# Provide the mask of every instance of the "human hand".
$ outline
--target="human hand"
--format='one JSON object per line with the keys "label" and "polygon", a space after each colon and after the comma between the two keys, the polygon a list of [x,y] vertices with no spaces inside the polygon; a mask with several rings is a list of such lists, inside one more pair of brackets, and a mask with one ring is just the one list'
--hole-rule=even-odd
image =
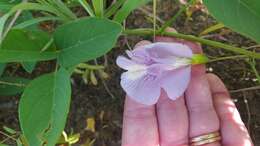
{"label": "human hand", "polygon": [[[220,141],[205,145],[206,146],[253,146],[250,137],[244,124],[241,119],[238,111],[230,97],[230,96],[223,82],[215,75],[206,73],[204,65],[197,65],[192,67],[192,77],[188,88],[184,95],[174,101],[170,100],[165,92],[162,93],[157,104],[151,106],[143,105],[134,101],[130,98],[126,97],[124,112],[124,116],[122,140],[122,146],[188,146],[190,138],[191,138],[217,131],[220,131],[222,140]],[[184,43],[192,48],[195,53],[201,53],[201,47],[194,43],[173,39],[175,38],[157,37],[155,41],[177,42]],[[142,41],[136,46],[145,45],[152,42]]]}

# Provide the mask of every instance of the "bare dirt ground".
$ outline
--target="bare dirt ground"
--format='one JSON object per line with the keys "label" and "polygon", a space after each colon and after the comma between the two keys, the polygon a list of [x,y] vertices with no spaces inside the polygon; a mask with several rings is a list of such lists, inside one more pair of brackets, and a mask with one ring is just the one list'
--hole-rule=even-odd
{"label": "bare dirt ground", "polygon": [[[106,83],[112,93],[115,97],[111,97],[104,88],[103,84],[99,81],[98,86],[88,85],[84,84],[80,77],[74,76],[72,80],[73,88],[72,102],[66,129],[67,133],[81,133],[80,143],[96,139],[94,146],[119,146],[121,138],[122,118],[124,94],[119,85],[119,79],[122,71],[115,64],[115,60],[118,55],[123,53],[129,46],[133,47],[136,42],[143,39],[150,39],[152,38],[131,37],[133,36],[125,38],[122,37],[115,48],[108,55],[108,66],[106,71],[110,76]],[[225,61],[215,62],[207,65],[208,71],[216,74],[223,80],[230,92],[240,112],[242,117],[250,132],[252,138],[256,146],[260,146],[260,90],[253,89],[245,90],[245,88],[258,86],[251,68],[246,61],[240,60]],[[189,20],[185,14],[181,15],[173,26],[178,31],[187,34],[193,34],[197,35],[211,25],[216,24],[215,20],[204,12],[199,10],[194,12]],[[19,130],[17,114],[17,106],[19,97],[0,97],[0,125],[6,125],[15,129]],[[226,29],[222,29],[207,36],[211,39],[217,40],[242,47],[249,47],[255,45],[253,42],[237,34]],[[128,28],[152,27],[152,23],[147,22],[147,13],[151,12],[151,8],[147,5],[144,9],[135,11],[129,18],[126,24]],[[161,0],[158,6],[158,15],[162,20],[166,20],[170,18],[176,13],[180,5],[174,4],[172,0]],[[215,49],[207,46],[203,46],[204,52],[210,56],[217,56],[232,55],[232,53],[224,51],[220,49]],[[53,67],[52,63],[46,63],[44,64],[40,64],[34,72],[33,76],[37,76],[39,73],[47,72]],[[94,116],[95,122],[95,132],[88,130],[86,120]],[[14,67],[10,66],[8,70],[18,75],[20,74],[24,76],[33,77],[24,73],[23,69],[14,70]],[[258,61],[257,69],[260,70],[260,64]],[[102,62],[102,58],[98,61]]]}

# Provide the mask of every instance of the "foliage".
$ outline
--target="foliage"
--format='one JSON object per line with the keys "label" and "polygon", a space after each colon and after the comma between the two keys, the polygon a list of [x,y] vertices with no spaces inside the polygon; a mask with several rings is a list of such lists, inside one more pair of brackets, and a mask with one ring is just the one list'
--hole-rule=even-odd
{"label": "foliage", "polygon": [[[19,145],[42,146],[41,145],[53,146],[57,143],[65,143],[72,144],[79,140],[79,134],[68,136],[62,132],[65,126],[67,116],[69,111],[71,96],[70,76],[74,73],[79,73],[87,84],[89,79],[93,85],[97,84],[96,71],[103,79],[109,76],[103,71],[105,67],[97,64],[91,65],[85,62],[93,60],[106,54],[114,47],[120,35],[159,35],[174,36],[179,38],[198,42],[218,48],[222,48],[243,55],[244,58],[250,58],[252,68],[259,79],[259,75],[255,68],[255,60],[260,58],[259,53],[232,46],[219,42],[204,39],[199,37],[177,33],[164,32],[188,6],[192,4],[192,1],[178,11],[175,16],[164,24],[158,30],[146,29],[142,29],[130,30],[124,29],[122,24],[130,13],[137,8],[149,2],[151,0],[118,0],[108,6],[106,0],[69,0],[65,1],[59,0],[34,0],[30,1],[22,0],[1,0],[0,5],[0,77],[0,95],[8,96],[22,93],[19,105],[19,120],[22,133],[14,132],[14,134],[19,135],[16,142]],[[206,30],[204,34],[226,26],[260,43],[260,31],[257,26],[260,26],[260,2],[257,0],[203,0],[210,13],[221,23]],[[32,73],[36,65],[40,61],[51,61],[56,62],[56,68],[50,73],[42,75],[32,80],[25,79],[20,77],[14,77],[6,76],[5,71],[7,64],[20,64],[27,72]],[[74,8],[86,11],[87,16],[78,15]],[[88,120],[90,130],[94,131],[94,121]],[[42,25],[54,24],[50,30]],[[92,145],[94,141],[89,141],[87,145]],[[12,130],[5,128],[10,132]]]}
{"label": "foliage", "polygon": [[207,7],[212,15],[218,20],[222,22],[225,26],[229,27],[235,31],[236,31],[249,37],[260,43],[260,28],[259,30],[260,22],[260,1],[258,0],[228,0],[230,1],[222,0],[204,0],[204,3]]}

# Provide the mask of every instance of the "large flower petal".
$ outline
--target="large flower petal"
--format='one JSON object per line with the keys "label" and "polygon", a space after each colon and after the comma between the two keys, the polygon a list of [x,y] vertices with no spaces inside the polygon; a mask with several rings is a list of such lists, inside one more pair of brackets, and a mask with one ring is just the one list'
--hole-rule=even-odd
{"label": "large flower petal", "polygon": [[160,81],[161,86],[166,92],[169,98],[173,100],[175,100],[182,95],[187,88],[190,80],[191,74],[191,67],[189,66],[190,67],[185,67],[170,71],[164,72],[161,78],[161,83]]}
{"label": "large flower petal", "polygon": [[122,87],[129,97],[138,102],[147,105],[152,105],[156,103],[159,98],[161,89],[158,83],[158,79],[156,77],[149,75],[147,75],[146,71],[140,71],[136,72],[126,72],[122,74],[120,83]]}
{"label": "large flower petal", "polygon": [[146,46],[146,50],[148,53],[150,57],[154,58],[158,58],[162,59],[165,58],[182,57],[191,58],[193,54],[191,48],[186,45],[179,43],[173,43],[161,42],[157,42],[159,43],[154,43]]}

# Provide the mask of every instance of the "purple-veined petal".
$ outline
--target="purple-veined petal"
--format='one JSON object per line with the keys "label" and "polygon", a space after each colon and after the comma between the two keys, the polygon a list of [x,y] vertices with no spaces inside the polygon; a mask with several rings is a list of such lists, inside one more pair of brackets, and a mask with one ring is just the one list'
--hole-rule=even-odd
{"label": "purple-veined petal", "polygon": [[185,67],[170,71],[164,72],[161,78],[160,84],[161,82],[161,87],[165,90],[167,94],[170,99],[175,100],[183,94],[187,88],[191,77],[191,67],[190,66],[186,67]]}
{"label": "purple-veined petal", "polygon": [[158,78],[150,75],[148,75],[146,71],[138,71],[136,72],[126,72],[122,74],[120,83],[122,87],[129,97],[138,102],[147,105],[152,105],[156,103],[159,98],[161,89],[159,85]]}
{"label": "purple-veined petal", "polygon": [[159,59],[169,58],[180,57],[191,58],[193,54],[191,48],[190,48],[186,45],[179,43],[173,43],[161,42],[157,42],[159,43],[154,43],[146,46],[146,50],[150,57],[155,58],[161,58]]}

